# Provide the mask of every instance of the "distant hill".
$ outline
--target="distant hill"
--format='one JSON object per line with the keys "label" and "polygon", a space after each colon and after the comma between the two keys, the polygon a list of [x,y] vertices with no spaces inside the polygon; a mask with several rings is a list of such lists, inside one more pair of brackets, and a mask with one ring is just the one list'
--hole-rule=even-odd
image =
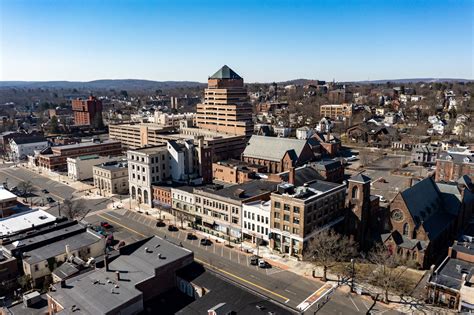
{"label": "distant hill", "polygon": [[204,86],[204,83],[189,81],[154,81],[148,80],[126,79],[111,80],[105,79],[103,80],[98,80],[86,82],[72,81],[0,81],[0,88],[40,88],[63,89],[76,89],[95,90],[104,89],[127,90],[152,90],[161,89],[184,88],[189,87]]}
{"label": "distant hill", "polygon": [[[347,81],[338,81],[338,83],[346,83],[369,84],[385,84],[386,82],[397,83],[414,83],[423,82],[427,83],[444,82],[472,82],[473,80],[464,79],[448,78],[410,78],[408,79],[389,79],[383,80]],[[277,82],[281,85],[289,85],[294,84],[299,86],[313,83],[318,80],[302,79],[295,79],[281,82]]]}

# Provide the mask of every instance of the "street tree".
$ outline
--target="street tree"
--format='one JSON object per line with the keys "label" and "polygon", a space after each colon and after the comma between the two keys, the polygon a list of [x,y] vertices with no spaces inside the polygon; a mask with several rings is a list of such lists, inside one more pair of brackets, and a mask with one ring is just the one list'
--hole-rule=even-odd
{"label": "street tree", "polygon": [[87,209],[82,199],[76,200],[72,200],[72,198],[68,198],[63,201],[62,207],[64,216],[71,220],[76,220],[80,221],[89,213],[90,209]]}
{"label": "street tree", "polygon": [[25,197],[27,201],[29,196],[30,198],[31,196],[36,190],[31,181],[27,180],[29,181],[23,181],[19,183],[17,187],[18,189],[24,197]]}
{"label": "street tree", "polygon": [[54,115],[51,119],[51,124],[50,129],[52,133],[59,133],[60,129],[59,131],[59,125],[58,118],[55,116]]}
{"label": "street tree", "polygon": [[323,281],[327,281],[327,269],[349,262],[351,258],[356,257],[358,244],[348,237],[340,234],[331,229],[327,229],[322,231],[314,236],[314,237],[309,243],[305,253],[304,252],[305,259],[313,262],[314,264],[323,268]]}
{"label": "street tree", "polygon": [[390,250],[382,244],[378,244],[368,253],[367,258],[368,262],[374,265],[374,268],[366,275],[369,282],[381,289],[380,295],[382,294],[384,302],[388,303],[389,299],[389,291],[396,291],[400,293],[405,293],[408,289],[408,284],[406,280],[403,276],[407,270],[406,263],[402,256]]}

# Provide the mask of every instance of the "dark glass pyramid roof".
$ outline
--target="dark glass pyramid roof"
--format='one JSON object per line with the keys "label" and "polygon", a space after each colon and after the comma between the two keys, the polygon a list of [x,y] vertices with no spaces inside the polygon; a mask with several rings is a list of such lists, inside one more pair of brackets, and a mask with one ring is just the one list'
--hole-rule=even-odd
{"label": "dark glass pyramid roof", "polygon": [[226,65],[224,65],[224,66],[211,76],[210,79],[242,79],[239,75]]}

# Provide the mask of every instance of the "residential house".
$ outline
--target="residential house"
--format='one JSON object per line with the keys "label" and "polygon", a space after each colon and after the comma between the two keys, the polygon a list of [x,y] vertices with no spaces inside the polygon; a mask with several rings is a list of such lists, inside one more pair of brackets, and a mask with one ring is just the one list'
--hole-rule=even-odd
{"label": "residential house", "polygon": [[468,150],[464,151],[456,150],[456,148],[453,148],[448,151],[444,151],[439,153],[436,160],[436,181],[455,182],[465,175],[469,176],[471,179],[474,178],[474,153]]}
{"label": "residential house", "polygon": [[33,136],[29,137],[18,137],[9,139],[10,154],[11,159],[16,161],[21,160],[25,160],[28,156],[33,155],[35,150],[42,150],[48,147],[49,143],[45,137],[41,136]]}

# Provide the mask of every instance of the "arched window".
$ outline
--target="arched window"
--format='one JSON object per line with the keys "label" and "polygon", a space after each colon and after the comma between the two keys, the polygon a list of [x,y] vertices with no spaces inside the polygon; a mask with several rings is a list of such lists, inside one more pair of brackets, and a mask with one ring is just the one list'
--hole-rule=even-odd
{"label": "arched window", "polygon": [[143,192],[143,199],[145,204],[148,204],[148,192],[149,191],[145,190]]}
{"label": "arched window", "polygon": [[136,190],[134,186],[133,185],[131,190],[132,192],[132,199],[135,200],[136,198]]}
{"label": "arched window", "polygon": [[403,226],[403,234],[404,236],[408,236],[409,232],[409,227],[408,223],[405,223]]}
{"label": "arched window", "polygon": [[354,199],[358,198],[359,192],[359,188],[356,186],[354,186],[352,190],[352,199]]}

